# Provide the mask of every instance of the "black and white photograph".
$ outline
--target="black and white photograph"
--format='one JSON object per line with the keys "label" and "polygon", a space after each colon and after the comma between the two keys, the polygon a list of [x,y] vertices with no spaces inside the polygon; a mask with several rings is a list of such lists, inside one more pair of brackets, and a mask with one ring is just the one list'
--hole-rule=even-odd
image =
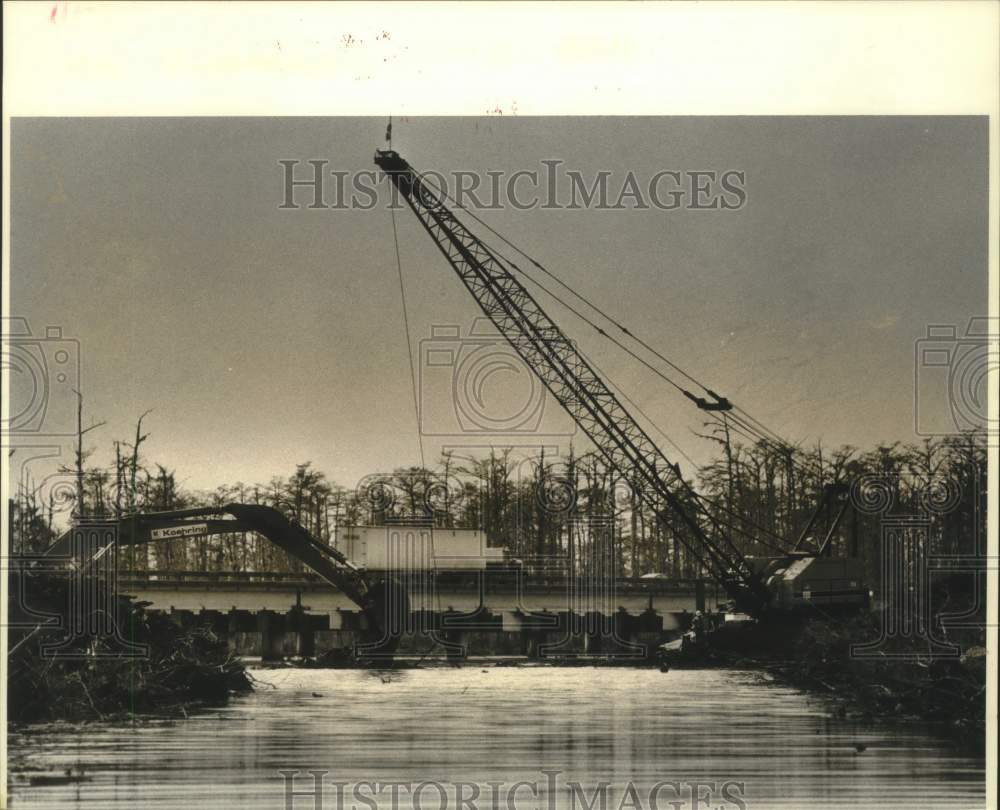
{"label": "black and white photograph", "polygon": [[2,415],[2,807],[103,810],[699,810],[987,808],[997,801],[998,142],[1000,3],[133,3],[5,2]]}

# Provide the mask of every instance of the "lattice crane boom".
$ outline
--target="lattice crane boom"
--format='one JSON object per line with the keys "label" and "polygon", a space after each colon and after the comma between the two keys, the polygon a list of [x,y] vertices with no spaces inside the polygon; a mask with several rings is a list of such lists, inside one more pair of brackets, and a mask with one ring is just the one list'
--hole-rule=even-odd
{"label": "lattice crane boom", "polygon": [[374,157],[488,318],[596,446],[611,467],[664,522],[680,521],[692,537],[679,533],[678,538],[734,601],[738,610],[759,616],[767,606],[771,594],[746,559],[726,535],[711,537],[686,503],[680,469],[667,459],[560,328],[553,322],[526,288],[484,242],[467,229],[413,168],[394,150],[379,150]]}

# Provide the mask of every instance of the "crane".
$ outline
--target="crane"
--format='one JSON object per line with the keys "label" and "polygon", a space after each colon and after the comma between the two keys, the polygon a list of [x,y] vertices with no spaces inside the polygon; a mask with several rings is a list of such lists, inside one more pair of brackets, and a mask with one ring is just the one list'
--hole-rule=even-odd
{"label": "crane", "polygon": [[[606,462],[665,525],[683,527],[674,534],[732,600],[735,610],[759,618],[776,602],[786,605],[802,601],[803,587],[812,599],[812,583],[803,583],[803,576],[824,583],[825,592],[834,600],[857,602],[868,595],[848,567],[833,565],[827,555],[832,528],[823,546],[814,553],[804,549],[805,535],[786,556],[756,560],[746,557],[725,532],[708,532],[694,511],[697,498],[693,498],[678,465],[670,461],[626,409],[589,362],[494,251],[463,224],[444,201],[398,153],[390,148],[375,151],[374,161],[397,190],[476,302],[502,335],[594,444]],[[726,410],[730,405],[727,399],[712,394],[716,401],[704,403],[706,410]],[[839,489],[829,497],[842,497]]]}

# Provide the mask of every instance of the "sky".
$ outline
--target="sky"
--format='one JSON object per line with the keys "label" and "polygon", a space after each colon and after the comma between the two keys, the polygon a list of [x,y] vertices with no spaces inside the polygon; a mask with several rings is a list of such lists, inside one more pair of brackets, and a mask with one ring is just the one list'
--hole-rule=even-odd
{"label": "sky", "polygon": [[[11,316],[25,318],[35,338],[58,326],[71,355],[77,343],[86,422],[106,422],[86,436],[96,462],[107,463],[113,439],[129,439],[144,411],[145,456],[174,470],[188,489],[267,481],[307,461],[347,488],[366,475],[435,459],[442,446],[473,455],[496,443],[561,452],[587,443],[489,331],[470,340],[478,307],[408,209],[395,211],[400,267],[396,259],[386,183],[371,210],[310,209],[311,194],[298,189],[299,209],[283,209],[285,160],[299,160],[298,177],[310,175],[306,160],[326,160],[326,169],[352,173],[371,170],[373,150],[384,145],[386,119],[361,118],[14,119],[11,137]],[[515,210],[478,211],[486,222],[673,361],[790,441],[869,448],[880,442],[915,442],[915,351],[930,325],[954,325],[961,335],[970,317],[985,314],[987,290],[987,119],[962,117],[808,118],[531,118],[507,115],[475,118],[413,118],[393,120],[393,146],[419,170],[485,172],[542,171],[544,160],[558,160],[590,181],[603,170],[616,191],[630,170],[644,184],[659,171],[742,171],[745,202],[734,210]],[[639,421],[672,460],[701,462],[712,452],[699,413],[684,397],[556,303],[540,295],[541,304],[600,370],[642,410]],[[61,444],[72,427],[74,396],[56,378],[54,337],[30,349],[47,354],[45,426],[23,438],[37,445]],[[922,417],[946,423],[950,410],[941,391],[920,389]],[[11,373],[13,412],[33,401],[26,375]],[[513,433],[489,429],[516,412]],[[471,230],[497,241],[467,218]]]}

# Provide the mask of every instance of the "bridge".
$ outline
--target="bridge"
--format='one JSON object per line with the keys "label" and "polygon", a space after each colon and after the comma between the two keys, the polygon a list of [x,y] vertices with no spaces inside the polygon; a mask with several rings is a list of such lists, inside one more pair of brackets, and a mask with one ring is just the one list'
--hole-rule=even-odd
{"label": "bridge", "polygon": [[[427,649],[426,638],[440,642],[443,649],[460,644],[464,654],[516,655],[569,654],[607,652],[608,642],[651,644],[686,629],[695,610],[714,610],[727,598],[712,581],[684,579],[619,578],[607,581],[559,576],[529,575],[517,569],[488,569],[477,571],[411,571],[401,575],[411,600],[411,624],[405,630],[401,654]],[[168,612],[184,623],[207,623],[226,638],[237,654],[267,658],[301,655],[315,656],[354,646],[364,621],[350,597],[319,577],[310,573],[151,571],[121,571],[118,589],[149,605],[150,610]]]}

